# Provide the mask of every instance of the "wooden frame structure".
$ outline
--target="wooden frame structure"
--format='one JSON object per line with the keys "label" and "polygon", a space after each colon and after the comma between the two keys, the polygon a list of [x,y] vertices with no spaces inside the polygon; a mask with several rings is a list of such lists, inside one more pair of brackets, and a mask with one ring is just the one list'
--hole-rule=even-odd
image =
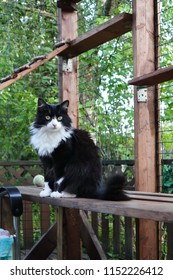
{"label": "wooden frame structure", "polygon": [[[133,0],[133,15],[124,13],[79,37],[77,37],[77,20],[76,3],[81,1],[70,0],[72,1],[58,0],[59,10],[59,19],[61,28],[59,41],[64,41],[69,43],[57,50],[55,54],[60,56],[59,76],[62,95],[59,97],[63,100],[70,99],[70,113],[74,126],[78,127],[78,91],[77,68],[77,55],[132,30],[133,30],[134,70],[134,79],[128,83],[134,85],[135,123],[135,168],[136,190],[140,193],[135,195],[136,202],[106,203],[102,202],[102,206],[97,207],[97,201],[91,201],[66,199],[62,200],[45,199],[46,203],[54,204],[59,207],[57,212],[59,225],[58,228],[60,249],[58,258],[62,258],[70,256],[72,258],[80,258],[80,233],[79,222],[80,218],[78,209],[86,210],[86,208],[94,211],[98,210],[102,212],[110,213],[128,215],[138,218],[138,245],[139,259],[158,259],[158,225],[156,221],[173,221],[173,209],[172,198],[165,197],[160,201],[160,196],[156,194],[150,197],[149,202],[146,202],[143,209],[141,199],[142,195],[146,200],[146,196],[143,192],[157,192],[157,159],[156,150],[157,136],[155,123],[157,122],[156,107],[157,88],[153,85],[173,78],[173,70],[172,66],[164,69],[157,70],[155,58],[155,20],[154,14],[157,7],[155,0]],[[20,188],[24,199],[44,203],[38,196],[37,191],[33,195],[26,189]],[[138,92],[139,88],[136,86],[145,86],[147,91],[147,100],[144,102],[139,102],[138,97]],[[62,68],[63,63],[68,63],[69,58],[71,61],[71,70]],[[62,230],[62,217],[66,221],[64,233]],[[63,248],[63,240],[66,240],[67,248]],[[21,77],[17,76],[11,80],[14,82]],[[164,215],[159,216],[160,210],[162,209]],[[0,89],[7,85],[2,84]],[[70,254],[75,251],[74,256]],[[40,62],[36,62],[38,67]],[[67,216],[71,218],[67,221]],[[75,235],[72,234],[75,229]]]}

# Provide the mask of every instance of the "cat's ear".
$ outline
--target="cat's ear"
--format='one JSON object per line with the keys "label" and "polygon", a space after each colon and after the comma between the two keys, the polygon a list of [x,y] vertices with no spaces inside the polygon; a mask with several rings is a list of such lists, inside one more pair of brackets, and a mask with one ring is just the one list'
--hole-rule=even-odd
{"label": "cat's ear", "polygon": [[38,108],[40,108],[48,104],[41,98],[38,98]]}
{"label": "cat's ear", "polygon": [[63,102],[62,101],[61,106],[62,108],[67,111],[69,106],[69,100],[67,100]]}

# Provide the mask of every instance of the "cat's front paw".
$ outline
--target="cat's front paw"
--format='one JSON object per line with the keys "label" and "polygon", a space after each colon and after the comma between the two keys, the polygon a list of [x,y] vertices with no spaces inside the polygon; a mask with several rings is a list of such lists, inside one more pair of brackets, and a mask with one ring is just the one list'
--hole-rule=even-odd
{"label": "cat's front paw", "polygon": [[50,196],[53,198],[61,198],[62,197],[62,193],[58,192],[59,191],[55,191],[53,192],[52,192]]}
{"label": "cat's front paw", "polygon": [[45,189],[47,190],[42,190],[40,193],[40,197],[47,197],[51,195],[51,190],[49,190]]}

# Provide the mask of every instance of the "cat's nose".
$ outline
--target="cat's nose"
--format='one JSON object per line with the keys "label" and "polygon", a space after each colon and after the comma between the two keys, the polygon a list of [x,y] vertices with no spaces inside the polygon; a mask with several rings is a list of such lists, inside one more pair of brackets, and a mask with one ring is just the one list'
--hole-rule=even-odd
{"label": "cat's nose", "polygon": [[57,128],[57,125],[55,124],[53,124],[53,128]]}

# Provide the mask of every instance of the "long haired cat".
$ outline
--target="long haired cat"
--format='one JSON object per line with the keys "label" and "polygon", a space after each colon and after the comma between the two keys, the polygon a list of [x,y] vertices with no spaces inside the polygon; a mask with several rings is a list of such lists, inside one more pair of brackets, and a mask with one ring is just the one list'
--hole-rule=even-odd
{"label": "long haired cat", "polygon": [[60,104],[49,104],[39,97],[36,119],[35,119],[30,128],[31,134],[31,144],[37,152],[43,164],[44,170],[45,184],[44,188],[40,193],[41,197],[51,196],[52,197],[73,197],[96,198],[107,200],[126,200],[130,198],[123,192],[123,187],[125,183],[125,177],[120,173],[116,174],[108,180],[107,184],[103,184],[102,179],[101,166],[101,162],[98,148],[94,143],[89,133],[83,130],[73,128],[71,124],[71,120],[68,114],[69,101],[67,100]]}

